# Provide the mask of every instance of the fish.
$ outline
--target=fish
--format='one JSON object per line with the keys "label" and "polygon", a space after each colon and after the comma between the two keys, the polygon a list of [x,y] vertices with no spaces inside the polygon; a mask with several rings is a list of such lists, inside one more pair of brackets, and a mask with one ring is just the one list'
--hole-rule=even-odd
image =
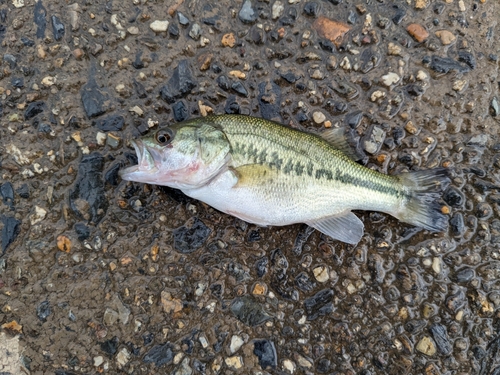
{"label": "fish", "polygon": [[161,127],[153,134],[131,142],[137,154],[139,164],[120,170],[122,180],[166,186],[179,189],[188,196],[204,202],[222,212],[260,226],[283,226],[302,222],[337,240],[356,246],[364,235],[364,223],[351,211],[356,210],[380,211],[391,215],[404,222],[435,232],[445,231],[448,225],[448,217],[442,212],[441,193],[449,183],[448,170],[442,167],[390,175],[383,174],[357,163],[351,156],[356,154],[349,145],[342,128],[330,128],[318,134],[303,131],[265,119],[243,115],[211,115]]}

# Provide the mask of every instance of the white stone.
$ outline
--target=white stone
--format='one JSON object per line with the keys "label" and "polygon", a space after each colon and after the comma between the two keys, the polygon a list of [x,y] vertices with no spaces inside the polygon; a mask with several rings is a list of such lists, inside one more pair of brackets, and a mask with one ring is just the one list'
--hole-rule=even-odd
{"label": "white stone", "polygon": [[142,116],[144,113],[144,112],[139,106],[135,106],[131,108],[130,107],[129,111],[132,112],[136,113],[138,116]]}
{"label": "white stone", "polygon": [[417,77],[416,75],[417,80],[422,81],[426,80],[428,77],[427,73],[422,70],[419,70],[417,73]]}
{"label": "white stone", "polygon": [[47,212],[46,210],[38,206],[35,206],[35,212],[34,214],[30,216],[30,219],[31,225],[34,225],[44,220],[46,216]]}
{"label": "white stone", "polygon": [[25,6],[25,1],[23,0],[14,0],[12,1],[13,5],[17,8],[20,8]]}
{"label": "white stone", "polygon": [[313,269],[313,273],[317,281],[323,283],[329,280],[329,276],[328,267],[326,266],[319,266]]}
{"label": "white stone", "polygon": [[139,34],[139,28],[136,26],[132,26],[128,28],[127,27],[127,32],[132,35],[136,35]]}
{"label": "white stone", "polygon": [[313,113],[313,119],[315,123],[319,124],[323,123],[326,119],[326,116],[322,113],[323,112],[317,111]]}
{"label": "white stone", "polygon": [[150,27],[153,31],[158,32],[162,32],[167,31],[169,23],[169,21],[165,20],[164,21],[156,20],[150,24]]}
{"label": "white stone", "polygon": [[286,371],[291,374],[293,374],[294,373],[296,368],[295,363],[288,359],[285,359],[283,362],[283,366]]}
{"label": "white stone", "polygon": [[232,354],[239,350],[244,343],[243,339],[240,336],[234,335],[231,338],[230,348],[231,354]]}
{"label": "white stone", "polygon": [[442,261],[440,257],[435,257],[433,258],[432,267],[433,271],[437,274],[440,274],[442,270]]}
{"label": "white stone", "polygon": [[393,72],[389,72],[389,73],[383,76],[382,77],[382,82],[384,85],[389,87],[390,86],[393,84],[397,83],[400,79],[399,75]]}
{"label": "white stone", "polygon": [[124,366],[130,359],[130,353],[126,348],[122,348],[119,352],[116,357],[117,362],[120,366]]}
{"label": "white stone", "polygon": [[275,1],[272,7],[272,19],[276,19],[280,17],[282,14],[284,10],[284,6],[282,2],[278,0],[276,1]]}
{"label": "white stone", "polygon": [[101,132],[97,132],[96,137],[96,141],[98,145],[103,146],[104,146],[106,142],[107,136],[105,133]]}
{"label": "white stone", "polygon": [[370,98],[372,102],[374,102],[381,98],[385,97],[385,93],[384,92],[380,90],[377,90],[373,92]]}
{"label": "white stone", "polygon": [[104,358],[101,356],[98,356],[94,357],[94,366],[97,367],[101,365],[104,362]]}
{"label": "white stone", "polygon": [[243,365],[243,361],[241,356],[232,356],[234,357],[229,357],[225,359],[225,362],[227,366],[235,369],[240,369]]}

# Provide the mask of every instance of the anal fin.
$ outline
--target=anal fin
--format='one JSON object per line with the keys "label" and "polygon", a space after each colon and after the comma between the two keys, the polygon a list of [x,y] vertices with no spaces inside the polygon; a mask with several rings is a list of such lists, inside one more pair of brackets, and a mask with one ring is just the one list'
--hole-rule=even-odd
{"label": "anal fin", "polygon": [[351,212],[347,212],[347,213],[308,222],[306,224],[335,239],[354,245],[360,241],[364,232],[364,224],[356,215]]}

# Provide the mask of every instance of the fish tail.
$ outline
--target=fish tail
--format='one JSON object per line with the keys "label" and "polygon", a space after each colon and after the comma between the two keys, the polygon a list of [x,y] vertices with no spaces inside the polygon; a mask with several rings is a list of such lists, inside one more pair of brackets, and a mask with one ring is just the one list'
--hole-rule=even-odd
{"label": "fish tail", "polygon": [[442,191],[447,187],[450,181],[447,168],[438,168],[434,169],[399,174],[398,176],[406,191],[406,195],[405,202],[399,211],[395,216],[400,220],[428,230],[438,232],[446,230],[448,226],[448,217],[442,213],[443,205],[440,201],[442,195]]}

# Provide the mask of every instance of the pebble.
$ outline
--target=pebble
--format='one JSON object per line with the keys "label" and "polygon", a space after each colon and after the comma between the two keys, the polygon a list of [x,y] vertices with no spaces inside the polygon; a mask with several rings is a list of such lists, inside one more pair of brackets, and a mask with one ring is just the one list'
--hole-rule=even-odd
{"label": "pebble", "polygon": [[56,77],[48,76],[47,76],[43,78],[41,82],[44,86],[49,87],[55,84],[56,82]]}
{"label": "pebble", "polygon": [[344,35],[350,30],[350,26],[341,22],[329,19],[320,15],[313,24],[313,29],[317,31],[320,36],[327,39],[336,45],[337,49],[341,45]]}
{"label": "pebble", "polygon": [[442,259],[439,257],[434,257],[432,263],[432,267],[433,271],[437,274],[440,274],[442,271]]}
{"label": "pebble", "polygon": [[1,219],[3,226],[1,233],[2,245],[2,254],[4,254],[9,245],[14,241],[20,232],[20,228],[21,222],[13,217],[9,216],[1,215]]}
{"label": "pebble", "polygon": [[319,266],[313,269],[313,273],[315,277],[318,282],[323,283],[329,280],[329,270],[327,266]]}
{"label": "pebble", "polygon": [[240,20],[245,23],[252,23],[256,21],[258,16],[256,12],[253,8],[252,1],[250,0],[245,0],[238,14]]}
{"label": "pebble", "polygon": [[388,44],[388,54],[390,55],[401,56],[402,54],[402,47],[399,45],[391,42],[391,43]]}
{"label": "pebble", "polygon": [[416,349],[420,352],[426,355],[431,356],[435,355],[436,353],[436,347],[434,342],[432,338],[428,336],[424,336],[417,344]]}
{"label": "pebble", "polygon": [[194,23],[192,26],[190,32],[189,30],[189,35],[192,39],[197,40],[199,40],[202,32],[200,25],[198,23]]}
{"label": "pebble", "polygon": [[254,327],[259,325],[273,318],[271,315],[265,311],[263,307],[257,300],[250,296],[243,296],[241,297],[237,297],[232,301],[231,306],[231,312],[242,322],[250,327]]}
{"label": "pebble", "polygon": [[274,2],[272,6],[272,19],[274,20],[280,17],[283,13],[284,9],[284,5],[282,1],[277,0],[277,1]]}
{"label": "pebble", "polygon": [[37,306],[36,311],[37,317],[43,322],[47,320],[47,319],[51,314],[51,309],[50,302],[48,301],[43,301]]}
{"label": "pebble", "polygon": [[97,367],[101,366],[104,362],[104,358],[101,356],[97,356],[93,358],[95,368],[96,367]]}
{"label": "pebble", "polygon": [[447,30],[438,30],[440,31],[436,31],[435,34],[441,41],[443,45],[447,45],[451,44],[456,41],[456,37],[454,34]]}
{"label": "pebble", "polygon": [[103,321],[106,326],[111,326],[115,324],[118,321],[119,317],[119,313],[114,310],[110,308],[106,308],[106,309],[103,316]]}
{"label": "pebble", "polygon": [[184,225],[178,228],[173,231],[174,242],[174,246],[175,250],[185,254],[191,253],[201,247],[209,236],[211,234],[212,230],[205,225],[200,219],[195,217],[190,220]]}
{"label": "pebble", "polygon": [[316,124],[322,124],[326,119],[326,118],[325,114],[319,111],[317,111],[313,113],[313,119]]}
{"label": "pebble", "polygon": [[136,26],[131,26],[127,28],[127,32],[132,35],[138,35],[139,33],[139,28]]}
{"label": "pebble", "polygon": [[277,366],[277,356],[276,349],[274,343],[269,340],[264,339],[260,340],[254,340],[254,348],[253,352],[257,357],[260,365],[262,369],[273,368],[274,370]]}
{"label": "pebble", "polygon": [[398,82],[400,79],[399,75],[395,73],[391,72],[389,72],[389,73],[383,76],[382,77],[382,82],[385,86],[389,87],[394,84]]}
{"label": "pebble", "polygon": [[124,366],[129,362],[131,355],[131,353],[126,349],[128,348],[122,348],[118,353],[116,357],[116,360],[119,365],[123,367]]}
{"label": "pebble", "polygon": [[172,104],[177,100],[175,99],[180,99],[188,95],[195,86],[196,88],[196,83],[193,78],[189,66],[188,60],[181,60],[178,65],[174,70],[167,84],[163,86],[160,90],[160,97],[168,103]]}
{"label": "pebble", "polygon": [[30,221],[31,225],[34,225],[44,220],[46,216],[47,212],[46,210],[41,207],[37,206],[35,206],[35,213],[30,216]]}
{"label": "pebble", "polygon": [[225,359],[225,364],[229,367],[236,370],[241,368],[244,365],[243,360],[241,356],[232,356],[234,357],[229,357]]}
{"label": "pebble", "polygon": [[462,92],[468,85],[468,81],[466,80],[455,80],[453,84],[453,90],[458,92]]}
{"label": "pebble", "polygon": [[64,252],[69,253],[71,250],[71,241],[68,237],[63,235],[59,235],[56,239],[56,243],[59,250]]}
{"label": "pebble", "polygon": [[92,118],[96,117],[105,113],[107,109],[105,104],[108,100],[107,96],[102,89],[98,86],[93,72],[91,72],[87,84],[83,86],[80,92],[85,112],[88,118]]}
{"label": "pebble", "polygon": [[294,353],[294,357],[298,364],[300,366],[307,369],[311,369],[313,366],[313,364],[311,360],[297,353]]}
{"label": "pebble", "polygon": [[172,345],[170,342],[166,342],[166,343],[155,346],[149,350],[143,358],[143,362],[148,363],[154,363],[158,367],[171,363],[173,361],[174,355],[172,349]]}
{"label": "pebble", "polygon": [[230,346],[230,350],[231,354],[233,354],[240,349],[244,342],[243,338],[237,335],[233,335],[231,338]]}
{"label": "pebble", "polygon": [[283,362],[283,367],[288,373],[292,374],[295,372],[296,368],[296,366],[294,362],[288,359],[285,359]]}
{"label": "pebble", "polygon": [[51,19],[52,27],[54,38],[57,41],[61,40],[64,37],[65,33],[65,26],[57,16],[52,16]]}
{"label": "pebble", "polygon": [[380,99],[385,97],[386,96],[385,92],[384,92],[380,90],[376,90],[371,94],[370,99],[373,103],[374,102]]}
{"label": "pebble", "polygon": [[221,40],[221,42],[222,46],[227,47],[233,48],[234,47],[236,43],[236,39],[233,33],[227,33],[229,34],[224,34]]}
{"label": "pebble", "polygon": [[99,119],[93,122],[92,125],[97,127],[99,129],[104,132],[115,131],[120,131],[124,128],[125,121],[124,117],[120,115],[111,115],[104,118]]}
{"label": "pebble", "polygon": [[189,357],[185,357],[180,366],[174,373],[174,375],[190,375],[193,373],[193,369],[189,366],[190,359]]}
{"label": "pebble", "polygon": [[180,312],[183,308],[183,304],[181,300],[176,298],[173,298],[170,292],[164,290],[164,291],[161,292],[161,303],[164,311],[169,314],[171,313],[175,313]]}
{"label": "pebble", "polygon": [[421,43],[425,41],[429,36],[429,34],[427,30],[422,26],[418,24],[414,23],[411,24],[406,27],[408,32],[417,42]]}
{"label": "pebble", "polygon": [[429,0],[416,0],[415,5],[415,9],[425,9],[429,4]]}
{"label": "pebble", "polygon": [[304,300],[304,308],[307,316],[307,320],[314,320],[320,316],[329,315],[334,309],[333,302],[333,298],[334,292],[330,289],[325,289],[320,291],[313,296],[308,298]]}
{"label": "pebble", "polygon": [[166,20],[160,21],[162,20],[156,20],[150,24],[149,27],[155,32],[163,32],[167,31],[169,23],[170,22]]}

